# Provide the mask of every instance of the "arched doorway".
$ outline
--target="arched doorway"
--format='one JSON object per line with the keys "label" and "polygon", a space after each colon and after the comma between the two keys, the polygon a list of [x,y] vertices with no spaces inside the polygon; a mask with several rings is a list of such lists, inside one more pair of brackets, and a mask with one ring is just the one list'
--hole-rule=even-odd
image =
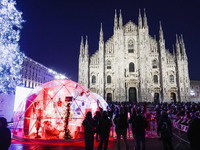
{"label": "arched doorway", "polygon": [[159,93],[154,93],[154,102],[155,104],[159,104]]}
{"label": "arched doorway", "polygon": [[111,93],[107,93],[107,100],[108,102],[112,102],[112,94]]}
{"label": "arched doorway", "polygon": [[137,103],[137,97],[136,88],[135,87],[131,87],[130,89],[129,87],[129,102],[136,103]]}
{"label": "arched doorway", "polygon": [[171,93],[170,96],[170,98],[171,102],[176,103],[176,94],[175,93]]}

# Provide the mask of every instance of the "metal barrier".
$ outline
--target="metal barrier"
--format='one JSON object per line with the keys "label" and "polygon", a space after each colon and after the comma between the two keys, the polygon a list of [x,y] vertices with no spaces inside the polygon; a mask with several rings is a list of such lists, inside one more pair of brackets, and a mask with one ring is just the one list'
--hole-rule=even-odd
{"label": "metal barrier", "polygon": [[[172,120],[173,125],[174,127],[172,131],[173,131],[173,134],[178,140],[179,141],[175,147],[176,150],[180,145],[183,142],[189,145],[190,145],[190,143],[187,137],[187,131],[189,126],[182,124],[183,123],[188,123],[188,124],[192,121],[188,119],[182,119],[180,120]],[[147,120],[148,124],[148,128],[146,130],[146,137],[153,138],[158,138],[159,136],[157,134],[157,122],[155,118],[156,117],[154,117],[149,120]],[[127,138],[132,139],[134,138],[132,132],[132,128],[130,123],[129,126],[127,130]],[[113,122],[113,126],[111,128],[110,136],[116,138],[115,125]]]}
{"label": "metal barrier", "polygon": [[188,120],[189,120],[190,121],[192,120],[187,119],[187,120],[181,119],[179,119],[177,120],[172,121],[174,127],[173,130],[173,135],[177,138],[179,142],[176,146],[175,148],[176,148],[182,143],[180,142],[184,142],[190,145],[190,143],[187,137],[187,131],[189,127],[189,125],[180,124],[184,121],[184,122]]}

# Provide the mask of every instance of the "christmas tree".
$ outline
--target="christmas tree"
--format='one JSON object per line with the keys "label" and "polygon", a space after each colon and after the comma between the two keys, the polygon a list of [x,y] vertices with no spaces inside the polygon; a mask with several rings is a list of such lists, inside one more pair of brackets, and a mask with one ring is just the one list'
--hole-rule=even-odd
{"label": "christmas tree", "polygon": [[23,54],[19,49],[20,29],[22,28],[21,23],[25,21],[22,18],[22,13],[18,11],[15,7],[16,3],[14,0],[0,0],[0,93],[2,93],[13,94],[15,90],[16,85],[21,85],[22,83],[22,79],[21,74],[20,72],[22,68],[23,58]]}

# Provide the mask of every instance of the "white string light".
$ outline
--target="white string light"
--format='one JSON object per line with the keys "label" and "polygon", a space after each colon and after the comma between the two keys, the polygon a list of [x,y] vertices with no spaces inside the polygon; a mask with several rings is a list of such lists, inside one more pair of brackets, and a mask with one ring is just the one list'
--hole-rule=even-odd
{"label": "white string light", "polygon": [[21,75],[20,73],[23,61],[23,55],[24,55],[19,49],[20,29],[22,28],[21,23],[25,21],[22,18],[22,13],[18,11],[15,7],[16,2],[14,1],[16,0],[1,0],[0,3],[0,82],[0,93],[4,93],[13,94],[15,90],[16,85],[18,85],[22,84],[22,80]]}

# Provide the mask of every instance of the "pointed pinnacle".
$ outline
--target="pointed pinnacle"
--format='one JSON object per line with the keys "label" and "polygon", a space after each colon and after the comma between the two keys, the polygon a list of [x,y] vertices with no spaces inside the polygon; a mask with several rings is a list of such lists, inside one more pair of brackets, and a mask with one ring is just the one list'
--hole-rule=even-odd
{"label": "pointed pinnacle", "polygon": [[88,44],[88,36],[86,34],[86,44]]}
{"label": "pointed pinnacle", "polygon": [[184,45],[183,35],[181,33],[181,41]]}
{"label": "pointed pinnacle", "polygon": [[146,17],[146,12],[144,7],[144,17]]}
{"label": "pointed pinnacle", "polygon": [[159,20],[160,30],[162,30],[161,20],[160,22]]}
{"label": "pointed pinnacle", "polygon": [[176,43],[179,43],[178,36],[176,33]]}
{"label": "pointed pinnacle", "polygon": [[115,8],[115,18],[117,18],[117,12]]}
{"label": "pointed pinnacle", "polygon": [[102,21],[101,23],[101,27],[100,31],[103,32],[102,27]]}
{"label": "pointed pinnacle", "polygon": [[139,18],[141,15],[141,11],[139,7]]}

